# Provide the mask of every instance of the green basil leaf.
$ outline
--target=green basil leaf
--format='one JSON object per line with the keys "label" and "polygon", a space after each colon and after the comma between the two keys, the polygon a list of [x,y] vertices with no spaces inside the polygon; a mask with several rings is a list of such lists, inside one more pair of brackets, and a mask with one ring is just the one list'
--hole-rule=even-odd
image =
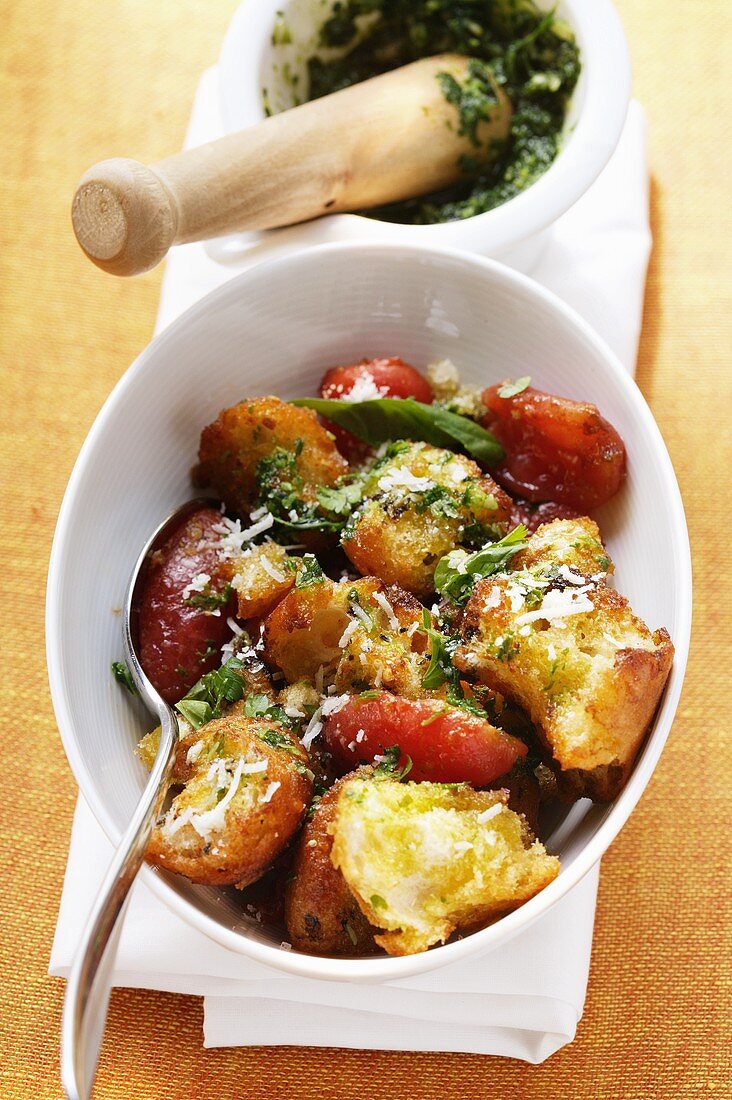
{"label": "green basil leaf", "polygon": [[486,466],[496,465],[503,457],[504,451],[493,435],[474,421],[436,405],[427,405],[410,398],[400,399],[384,398],[359,402],[351,402],[318,398],[304,398],[293,401],[295,405],[309,408],[365,441],[372,444],[404,439],[426,442],[449,450],[458,447]]}
{"label": "green basil leaf", "polygon": [[442,595],[448,596],[461,605],[468,601],[477,580],[502,571],[512,557],[526,545],[526,528],[521,524],[503,538],[470,555],[465,555],[464,551],[453,551],[441,558],[435,570],[434,579],[436,591]]}

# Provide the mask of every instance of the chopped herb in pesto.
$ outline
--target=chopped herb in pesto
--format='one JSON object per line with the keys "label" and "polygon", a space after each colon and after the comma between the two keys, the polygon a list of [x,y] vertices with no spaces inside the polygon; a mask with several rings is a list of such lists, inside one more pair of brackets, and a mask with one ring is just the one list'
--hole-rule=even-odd
{"label": "chopped herb in pesto", "polygon": [[555,17],[554,11],[542,12],[529,0],[339,0],[320,30],[320,46],[347,50],[339,58],[312,56],[308,63],[311,100],[416,60],[444,52],[458,52],[476,60],[463,87],[445,73],[441,80],[445,96],[458,107],[461,128],[470,136],[496,99],[486,68],[509,97],[514,110],[506,149],[476,176],[438,194],[418,198],[368,212],[386,220],[424,224],[463,219],[488,211],[520,194],[551,166],[559,150],[566,109],[580,73],[579,49],[569,27]]}

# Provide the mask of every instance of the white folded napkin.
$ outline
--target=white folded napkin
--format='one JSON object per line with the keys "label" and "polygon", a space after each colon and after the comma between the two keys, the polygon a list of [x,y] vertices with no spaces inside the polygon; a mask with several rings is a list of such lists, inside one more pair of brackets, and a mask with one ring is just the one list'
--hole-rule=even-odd
{"label": "white folded napkin", "polygon": [[[315,981],[281,973],[219,946],[175,916],[139,881],[133,888],[113,972],[114,985],[158,989],[204,997],[204,1046],[285,1044],[356,1048],[458,1051],[510,1056],[537,1063],[573,1039],[582,1012],[587,984],[599,865],[566,898],[503,948],[418,977],[377,985]],[[650,247],[645,118],[641,107],[633,102],[618,150],[594,187],[551,229],[546,247],[532,275],[575,307],[604,337],[632,373],[640,328],[646,265]],[[50,965],[51,975],[67,976],[87,914],[112,856],[111,846],[80,795],[74,819],[66,875]],[[201,296],[239,272],[237,266],[218,264],[200,243],[175,248],[168,259],[156,329],[161,329]],[[186,146],[197,145],[220,134],[216,71],[204,73],[194,105]]]}

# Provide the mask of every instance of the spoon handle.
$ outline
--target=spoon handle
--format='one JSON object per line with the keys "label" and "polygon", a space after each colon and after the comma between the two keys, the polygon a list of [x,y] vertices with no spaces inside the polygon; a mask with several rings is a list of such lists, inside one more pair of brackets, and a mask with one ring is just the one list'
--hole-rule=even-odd
{"label": "spoon handle", "polygon": [[87,1100],[91,1095],[104,1031],[111,988],[109,981],[122,924],[121,919],[132,884],[143,861],[152,829],[161,808],[169,785],[177,739],[177,722],[171,710],[166,707],[160,712],[161,728],[160,744],[150,776],[130,823],[119,844],[86,924],[70,971],[64,1000],[61,1036],[61,1073],[64,1090],[69,1100]]}

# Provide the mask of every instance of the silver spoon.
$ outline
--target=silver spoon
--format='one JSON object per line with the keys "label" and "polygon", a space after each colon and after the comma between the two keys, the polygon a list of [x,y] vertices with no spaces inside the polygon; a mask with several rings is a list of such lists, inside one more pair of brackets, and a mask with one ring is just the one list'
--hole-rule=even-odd
{"label": "silver spoon", "polygon": [[173,708],[164,701],[146,676],[138,657],[138,602],[148,556],[157,546],[162,544],[188,513],[206,506],[216,506],[215,501],[191,500],[177,509],[158,527],[140,554],[127,587],[123,609],[123,652],[143,704],[157,717],[161,727],[160,743],[148,781],[128,827],[123,835],[95,902],[81,938],[68,979],[63,1009],[61,1036],[61,1073],[63,1086],[69,1100],[87,1100],[91,1096],[105,1025],[110,994],[109,980],[122,924],[121,920],[131,886],[143,861],[152,829],[160,811],[168,788],[180,729]]}

